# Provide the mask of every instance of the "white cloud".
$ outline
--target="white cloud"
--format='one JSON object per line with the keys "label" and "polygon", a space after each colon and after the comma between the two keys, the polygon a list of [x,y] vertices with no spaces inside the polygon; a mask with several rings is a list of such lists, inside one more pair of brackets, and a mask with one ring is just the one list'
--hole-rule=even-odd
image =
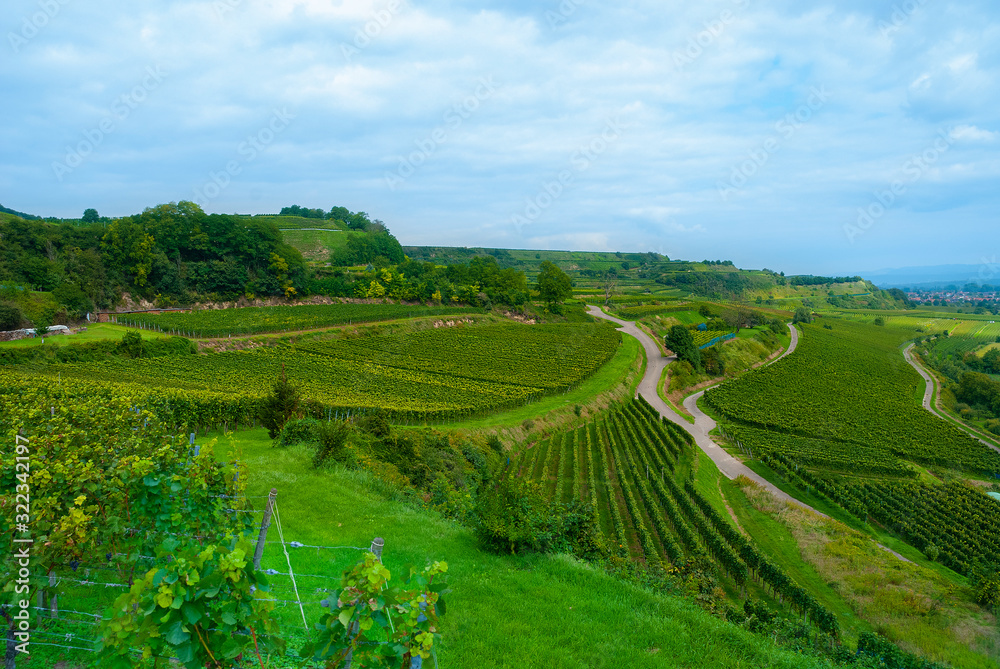
{"label": "white cloud", "polygon": [[951,130],[950,137],[954,140],[976,142],[991,142],[1000,137],[1000,133],[979,128],[974,125],[960,125]]}
{"label": "white cloud", "polygon": [[[560,5],[490,2],[485,10],[447,1],[390,5],[389,0],[185,0],[111,1],[91,6],[70,3],[27,43],[0,58],[0,84],[7,95],[0,111],[0,203],[45,215],[77,215],[91,205],[108,214],[125,214],[184,196],[232,157],[239,142],[265,124],[274,108],[288,107],[296,121],[209,207],[209,211],[263,211],[294,203],[323,208],[342,203],[385,219],[403,241],[494,245],[513,242],[511,216],[567,169],[572,181],[516,243],[579,248],[654,248],[708,257],[747,256],[747,264],[790,269],[774,259],[775,234],[797,263],[825,262],[830,273],[855,268],[852,253],[909,254],[962,253],[964,235],[924,251],[871,234],[853,248],[837,248],[837,232],[875,192],[888,186],[906,160],[927,150],[943,127],[955,142],[897,204],[891,215],[906,218],[914,201],[927,196],[940,208],[913,225],[952,224],[951,208],[963,207],[963,225],[991,225],[1000,195],[982,183],[999,171],[993,149],[998,127],[1000,9],[977,3],[955,12],[951,3],[926,3],[887,36],[878,27],[891,16],[856,0],[832,0],[820,8],[715,0],[704,3],[582,3],[555,25],[546,14]],[[57,183],[49,167],[105,115],[113,98],[140,83],[146,65],[161,65],[169,76],[68,179]],[[399,189],[388,190],[383,176],[442,126],[448,132]],[[716,188],[776,137],[779,142],[732,197],[721,199]],[[802,107],[814,86],[828,88],[831,99],[787,136],[779,123]],[[583,164],[576,158],[619,115],[626,129]],[[449,116],[487,76],[498,82],[496,91],[467,114]],[[693,44],[692,57],[680,67],[674,57]]]}

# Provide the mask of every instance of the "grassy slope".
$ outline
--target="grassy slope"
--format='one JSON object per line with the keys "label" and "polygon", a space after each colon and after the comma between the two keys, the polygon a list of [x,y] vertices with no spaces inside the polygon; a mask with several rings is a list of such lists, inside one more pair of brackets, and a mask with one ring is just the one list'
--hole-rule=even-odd
{"label": "grassy slope", "polygon": [[[0,347],[24,348],[36,346],[64,346],[73,343],[78,343],[108,339],[120,340],[124,334],[131,330],[127,327],[106,323],[87,325],[87,331],[72,335],[54,335],[46,337],[43,342],[42,338],[27,339],[10,342],[0,342]],[[141,334],[144,339],[158,338],[170,336],[150,331],[142,331]]]}
{"label": "grassy slope", "polygon": [[[479,550],[470,530],[400,502],[387,500],[381,484],[364,474],[339,470],[318,473],[310,468],[308,449],[273,450],[262,429],[236,435],[249,469],[248,496],[264,495],[272,485],[279,489],[279,509],[284,538],[311,545],[366,546],[375,535],[385,538],[385,563],[396,573],[405,563],[447,560],[452,593],[443,627],[445,642],[439,659],[443,667],[802,667],[821,666],[808,659],[775,649],[768,641],[713,618],[683,599],[644,592],[564,556],[508,557],[490,555]],[[300,549],[291,557],[294,570],[303,574],[336,575],[357,554],[351,551]],[[263,567],[288,572],[285,556],[272,545],[265,554]],[[293,629],[302,624],[296,607],[281,608],[284,629]],[[312,590],[317,584],[304,581],[299,585],[305,599],[320,599]],[[320,610],[314,607],[306,616],[313,617]]]}

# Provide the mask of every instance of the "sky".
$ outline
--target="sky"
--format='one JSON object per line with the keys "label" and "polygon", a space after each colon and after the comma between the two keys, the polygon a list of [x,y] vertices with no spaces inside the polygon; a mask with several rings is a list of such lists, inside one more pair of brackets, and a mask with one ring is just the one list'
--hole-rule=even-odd
{"label": "sky", "polygon": [[786,0],[710,0],[705,2],[558,0],[461,3],[442,0],[240,0],[160,1],[6,0],[0,14],[4,38],[0,48],[0,204],[42,216],[78,217],[90,206],[107,216],[131,215],[161,203],[192,199],[210,213],[275,213],[291,203],[313,208],[347,207],[384,221],[403,244],[656,252],[678,259],[732,259],[739,267],[814,274],[848,274],[881,268],[954,263],[976,265],[1000,276],[1000,153],[1000,5],[980,0],[851,0],[805,3]]}

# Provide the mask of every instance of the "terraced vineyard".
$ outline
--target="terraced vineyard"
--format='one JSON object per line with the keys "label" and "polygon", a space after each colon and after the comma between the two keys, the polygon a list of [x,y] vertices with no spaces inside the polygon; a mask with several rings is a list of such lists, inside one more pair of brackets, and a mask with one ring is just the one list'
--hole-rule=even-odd
{"label": "terraced vineyard", "polygon": [[236,309],[202,310],[189,313],[173,312],[158,314],[129,314],[116,317],[116,322],[125,325],[162,332],[202,338],[215,338],[233,335],[241,336],[288,331],[295,331],[355,323],[366,323],[420,316],[454,316],[471,313],[482,313],[481,309],[467,306],[449,307],[429,307],[400,304],[368,304],[340,303],[328,305],[308,305],[240,308]]}
{"label": "terraced vineyard", "polygon": [[951,330],[951,336],[938,339],[933,346],[933,353],[937,355],[954,355],[961,356],[968,352],[973,351],[986,344],[995,343],[1000,335],[1000,322],[963,321]]}
{"label": "terraced vineyard", "polygon": [[865,475],[879,475],[909,478],[915,477],[917,472],[886,448],[875,445],[863,446],[855,443],[816,439],[739,425],[721,427],[723,434],[740,448],[743,453],[751,458],[776,457],[792,465],[799,465],[826,470]]}
{"label": "terraced vineyard", "polygon": [[252,402],[268,393],[283,367],[291,381],[302,386],[304,397],[316,404],[319,411],[356,411],[380,407],[398,420],[419,420],[471,415],[519,405],[570,388],[595,372],[616,353],[622,336],[607,324],[527,325],[504,323],[466,328],[442,328],[412,334],[340,340],[295,348],[286,346],[216,354],[150,359],[114,359],[103,362],[53,366],[46,373],[62,378],[103,379],[150,388],[213,393]]}
{"label": "terraced vineyard", "polygon": [[925,551],[932,544],[940,550],[939,562],[967,576],[976,565],[992,562],[1000,551],[1000,504],[980,491],[960,483],[933,485],[919,483],[873,482],[834,482],[823,487],[824,492],[859,515],[866,515],[897,533],[918,549]]}
{"label": "terraced vineyard", "polygon": [[1000,471],[1000,455],[952,425],[923,410],[915,400],[923,381],[901,356],[899,345],[917,333],[904,327],[879,327],[837,320],[828,331],[816,325],[806,325],[796,354],[705,393],[705,401],[729,422],[781,433],[844,443],[870,450],[876,455],[888,453],[905,460],[992,476]]}
{"label": "terraced vineyard", "polygon": [[760,584],[827,631],[837,632],[837,618],[788,577],[783,570],[761,553],[749,539],[735,529],[701,496],[690,481],[677,481],[678,464],[693,449],[691,436],[670,422],[663,421],[641,397],[580,428],[563,432],[524,450],[514,464],[519,474],[539,481],[550,500],[566,502],[576,498],[590,503],[596,510],[606,539],[619,555],[636,560],[657,571],[667,563],[682,567],[692,561],[709,560],[721,576],[744,588],[751,581]]}

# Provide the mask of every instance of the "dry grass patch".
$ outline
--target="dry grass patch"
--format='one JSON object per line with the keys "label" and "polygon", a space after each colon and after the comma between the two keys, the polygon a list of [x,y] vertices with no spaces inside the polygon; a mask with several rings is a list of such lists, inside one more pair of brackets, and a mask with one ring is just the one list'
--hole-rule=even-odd
{"label": "dry grass patch", "polygon": [[748,479],[742,477],[736,481],[755,508],[782,523],[792,534],[799,546],[802,557],[815,568],[825,582],[831,584],[858,615],[882,634],[906,650],[959,667],[1000,667],[1000,632],[996,618],[974,603],[969,589],[919,565],[904,561],[886,551],[868,537],[836,521],[780,501]]}

